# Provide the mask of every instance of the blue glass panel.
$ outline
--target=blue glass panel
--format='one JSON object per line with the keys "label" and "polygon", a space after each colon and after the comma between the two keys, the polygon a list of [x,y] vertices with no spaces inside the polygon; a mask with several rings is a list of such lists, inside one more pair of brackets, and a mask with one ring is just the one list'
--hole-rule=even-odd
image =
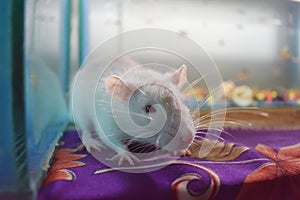
{"label": "blue glass panel", "polygon": [[1,137],[0,144],[0,192],[4,190],[12,190],[16,184],[16,177],[13,147],[13,139],[12,102],[12,84],[11,86],[12,79],[11,60],[11,23],[10,19],[11,11],[11,1],[0,1],[0,23],[1,27],[0,36],[0,90],[0,114],[1,112],[0,119],[1,124],[0,139]]}
{"label": "blue glass panel", "polygon": [[69,6],[70,0],[56,0],[52,1],[36,0],[28,0],[26,7],[26,22],[25,67],[26,121],[28,155],[28,167],[32,185],[37,187],[43,172],[47,167],[56,143],[67,123],[67,110],[66,106],[65,93],[68,84],[69,38],[69,17],[70,13]]}

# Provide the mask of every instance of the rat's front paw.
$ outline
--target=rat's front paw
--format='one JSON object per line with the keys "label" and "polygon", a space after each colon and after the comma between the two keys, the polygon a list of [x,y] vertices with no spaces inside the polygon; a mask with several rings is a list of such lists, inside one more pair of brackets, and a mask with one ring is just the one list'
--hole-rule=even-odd
{"label": "rat's front paw", "polygon": [[76,148],[79,150],[81,150],[85,148],[89,153],[94,152],[99,152],[105,149],[106,149],[106,147],[102,142],[101,140],[95,137],[92,137],[92,134],[88,132],[83,132],[81,139],[83,144]]}
{"label": "rat's front paw", "polygon": [[176,156],[186,157],[191,155],[191,151],[188,149],[185,150],[175,151],[174,150],[171,154],[171,155]]}
{"label": "rat's front paw", "polygon": [[180,151],[182,157],[191,156],[191,151],[188,149]]}
{"label": "rat's front paw", "polygon": [[107,148],[106,147],[102,142],[101,142],[96,140],[91,142],[90,142],[85,145],[87,150],[87,151],[91,153],[92,152],[99,152]]}
{"label": "rat's front paw", "polygon": [[120,166],[124,164],[124,162],[128,162],[130,165],[134,166],[135,161],[136,162],[140,162],[140,161],[136,156],[129,152],[122,150],[123,151],[118,151],[116,155],[115,155],[111,158],[107,158],[107,160],[114,161],[118,161],[118,165]]}
{"label": "rat's front paw", "polygon": [[96,140],[94,141],[90,140],[87,142],[84,143],[86,144],[80,144],[77,148],[76,147],[77,151],[81,151],[85,149],[90,153],[93,152],[99,152],[107,148],[106,147],[102,142]]}

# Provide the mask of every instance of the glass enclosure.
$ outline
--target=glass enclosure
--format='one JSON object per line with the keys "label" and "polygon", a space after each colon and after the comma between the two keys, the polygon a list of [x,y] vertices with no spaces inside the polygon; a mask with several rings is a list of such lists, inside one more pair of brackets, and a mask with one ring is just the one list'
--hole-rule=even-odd
{"label": "glass enclosure", "polygon": [[28,199],[34,195],[29,191],[36,191],[38,188],[52,156],[57,141],[61,135],[67,124],[67,109],[66,96],[69,84],[69,42],[70,2],[67,0],[57,0],[53,1],[43,0],[34,0],[18,1],[11,0],[0,2],[1,13],[1,25],[4,30],[0,38],[3,48],[1,48],[1,74],[1,111],[4,115],[0,117],[5,129],[1,133],[2,138],[0,148],[0,169],[1,173],[0,184],[0,199],[11,199],[20,198],[20,196],[4,196],[9,192],[14,192],[19,191],[23,199]]}
{"label": "glass enclosure", "polygon": [[[197,98],[186,99],[191,106],[204,102],[202,109],[209,109],[216,104],[226,101],[227,107],[295,107],[300,106],[300,74],[299,27],[300,1],[296,0],[217,0],[213,1],[205,0],[80,0],[27,0],[18,4],[16,0],[0,1],[0,21],[4,31],[0,31],[1,50],[0,61],[1,67],[0,80],[2,113],[5,114],[1,118],[5,134],[1,132],[0,149],[0,193],[7,190],[14,191],[27,184],[31,190],[36,190],[51,159],[59,138],[69,123],[68,114],[68,105],[71,83],[75,74],[90,53],[110,38],[127,31],[149,28],[168,30],[178,35],[181,40],[189,39],[199,46],[217,68],[222,78],[222,89],[226,93],[219,95],[213,92],[214,101],[209,100],[210,88],[199,83],[192,85],[190,89],[185,91],[188,96],[190,92]],[[122,36],[114,46],[120,52],[137,41],[150,41],[149,35],[125,40]],[[194,52],[192,48],[169,42],[174,47],[187,50],[183,53],[192,58],[199,58],[199,52]],[[158,56],[162,63],[171,57],[161,56],[157,54],[149,54],[146,60],[151,60],[151,56]],[[179,58],[168,62],[178,67],[184,64]],[[187,73],[188,78],[197,78],[191,69]],[[152,40],[158,43],[165,41],[155,41],[155,35]],[[208,63],[197,63],[204,66]]]}
{"label": "glass enclosure", "polygon": [[36,1],[32,0],[27,0],[25,10],[25,50],[24,54],[25,78],[26,125],[28,154],[28,166],[30,175],[34,182],[38,181],[41,175],[41,169],[47,169],[47,166],[55,147],[54,144],[58,139],[66,125],[67,116],[66,93],[68,89],[69,73],[68,75],[69,62],[69,24],[70,6],[68,0],[54,0],[56,1],[40,0]]}

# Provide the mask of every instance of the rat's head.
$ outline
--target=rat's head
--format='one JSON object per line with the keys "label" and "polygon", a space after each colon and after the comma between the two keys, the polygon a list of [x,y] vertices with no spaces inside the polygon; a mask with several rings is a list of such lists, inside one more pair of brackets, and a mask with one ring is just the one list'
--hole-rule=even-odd
{"label": "rat's head", "polygon": [[159,148],[163,148],[169,151],[181,151],[186,150],[193,140],[195,132],[192,119],[188,109],[182,100],[182,95],[180,91],[181,87],[186,83],[186,67],[183,66],[173,73],[168,73],[162,74],[154,71],[146,70],[142,70],[132,74],[133,76],[125,79],[114,75],[107,78],[105,82],[107,91],[115,98],[122,101],[128,101],[130,117],[135,124],[142,128],[140,134],[132,140],[145,144],[147,143],[154,145]]}

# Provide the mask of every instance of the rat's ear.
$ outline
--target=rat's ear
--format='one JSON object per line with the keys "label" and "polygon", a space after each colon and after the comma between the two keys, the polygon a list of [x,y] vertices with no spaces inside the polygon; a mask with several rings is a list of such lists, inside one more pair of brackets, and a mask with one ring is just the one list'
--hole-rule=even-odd
{"label": "rat's ear", "polygon": [[106,91],[112,96],[120,100],[127,100],[131,93],[131,89],[128,87],[120,77],[113,75],[111,75],[105,79],[105,83]]}
{"label": "rat's ear", "polygon": [[183,65],[171,75],[172,82],[173,82],[181,89],[183,85],[187,82],[187,67],[184,65]]}

